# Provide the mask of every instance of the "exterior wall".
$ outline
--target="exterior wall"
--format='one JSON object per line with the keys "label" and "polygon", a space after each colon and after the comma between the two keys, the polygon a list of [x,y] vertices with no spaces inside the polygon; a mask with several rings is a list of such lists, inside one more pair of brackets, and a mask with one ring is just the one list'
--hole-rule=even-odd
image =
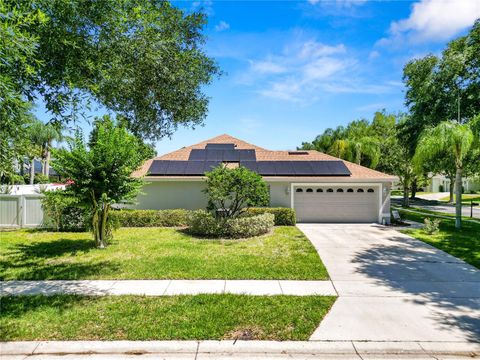
{"label": "exterior wall", "polygon": [[291,183],[287,182],[282,182],[280,183],[274,182],[269,183],[270,191],[270,206],[275,207],[291,207],[290,186]]}
{"label": "exterior wall", "polygon": [[153,181],[144,185],[142,189],[142,193],[137,198],[137,204],[131,207],[138,209],[153,209],[157,210],[164,209],[178,209],[180,208],[193,210],[200,209],[204,209],[207,205],[207,199],[205,195],[202,191],[205,186],[204,181]]}

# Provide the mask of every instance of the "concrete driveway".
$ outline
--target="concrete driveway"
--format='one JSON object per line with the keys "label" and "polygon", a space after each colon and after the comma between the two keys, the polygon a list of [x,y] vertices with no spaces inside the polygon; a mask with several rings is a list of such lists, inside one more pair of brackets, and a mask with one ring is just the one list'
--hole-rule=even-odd
{"label": "concrete driveway", "polygon": [[310,340],[393,341],[443,341],[447,342],[464,341],[480,341],[480,271],[460,260],[422,242],[380,225],[356,224],[298,224],[299,228],[306,234],[316,248],[329,273],[339,297],[329,313],[312,336]]}

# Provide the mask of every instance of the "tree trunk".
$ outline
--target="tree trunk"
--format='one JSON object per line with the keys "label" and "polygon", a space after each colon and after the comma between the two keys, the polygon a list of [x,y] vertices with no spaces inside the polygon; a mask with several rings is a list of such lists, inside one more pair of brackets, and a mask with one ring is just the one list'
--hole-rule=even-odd
{"label": "tree trunk", "polygon": [[454,191],[455,183],[456,183],[454,175],[453,174],[447,177],[450,179],[449,190],[449,203],[454,203]]}
{"label": "tree trunk", "polygon": [[458,230],[459,229],[461,228],[462,206],[462,170],[461,168],[457,168],[456,173],[456,185],[457,183],[456,190],[456,217],[455,226]]}
{"label": "tree trunk", "polygon": [[412,181],[411,188],[411,194],[410,199],[415,199],[417,190],[417,180],[416,178]]}
{"label": "tree trunk", "polygon": [[406,180],[404,180],[403,185],[403,207],[408,208],[409,206],[409,188],[408,184]]}
{"label": "tree trunk", "polygon": [[30,185],[33,185],[34,183],[35,169],[34,164],[35,166],[35,160],[36,159],[32,158],[30,164],[31,162],[30,169]]}
{"label": "tree trunk", "polygon": [[46,151],[45,168],[45,174],[43,175],[49,176],[49,170],[50,164],[49,166],[51,155],[50,149]]}

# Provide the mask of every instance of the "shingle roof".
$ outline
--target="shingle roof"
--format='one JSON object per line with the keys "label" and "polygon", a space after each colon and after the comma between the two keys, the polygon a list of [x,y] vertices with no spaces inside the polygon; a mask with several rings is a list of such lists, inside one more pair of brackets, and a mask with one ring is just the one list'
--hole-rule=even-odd
{"label": "shingle roof", "polygon": [[296,154],[292,155],[290,151],[273,151],[257,146],[236,138],[227,134],[223,134],[190,146],[184,147],[180,149],[146,161],[133,175],[138,177],[146,175],[150,166],[154,160],[188,160],[191,149],[203,149],[209,143],[232,143],[236,145],[236,149],[254,149],[256,153],[256,157],[258,161],[289,161],[322,160],[339,160],[343,161],[351,173],[350,179],[389,179],[393,181],[396,177],[356,164],[335,157],[330,155],[313,150],[303,151],[308,154]]}

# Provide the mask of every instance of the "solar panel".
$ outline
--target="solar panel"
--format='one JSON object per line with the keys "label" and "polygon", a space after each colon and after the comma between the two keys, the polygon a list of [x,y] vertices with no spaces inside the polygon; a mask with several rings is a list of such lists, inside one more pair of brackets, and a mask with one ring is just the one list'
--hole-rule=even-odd
{"label": "solar panel", "polygon": [[238,153],[240,157],[240,161],[255,161],[256,159],[256,155],[255,150],[246,149],[242,149],[240,150],[236,150]]}
{"label": "solar panel", "polygon": [[207,146],[206,144],[205,149],[211,150],[209,149],[216,150],[234,150],[235,148],[235,144],[231,143],[207,143]]}
{"label": "solar panel", "polygon": [[206,160],[209,161],[222,161],[223,159],[223,155],[224,151],[222,150],[215,150],[210,149],[206,150]]}
{"label": "solar panel", "polygon": [[192,149],[189,156],[189,160],[193,161],[196,160],[202,160],[202,161],[206,160],[206,150],[204,149]]}
{"label": "solar panel", "polygon": [[147,173],[150,175],[164,175],[166,170],[168,166],[168,161],[154,160],[151,165]]}
{"label": "solar panel", "polygon": [[258,162],[254,161],[247,161],[243,162],[240,162],[240,165],[252,171],[257,172],[258,172]]}
{"label": "solar panel", "polygon": [[205,161],[187,161],[187,164],[184,173],[184,175],[203,175],[204,173]]}
{"label": "solar panel", "polygon": [[327,163],[329,162],[327,161],[311,161],[310,164],[315,175],[320,176],[328,176],[332,175]]}
{"label": "solar panel", "polygon": [[347,176],[351,175],[351,173],[348,169],[343,161],[325,161],[329,170],[330,174],[334,176]]}
{"label": "solar panel", "polygon": [[291,161],[277,161],[279,162],[275,162],[276,175],[279,176],[281,175],[286,176],[291,176],[295,175],[295,173]]}
{"label": "solar panel", "polygon": [[185,169],[187,165],[188,161],[168,161],[168,166],[165,172],[165,175],[184,175]]}
{"label": "solar panel", "polygon": [[315,173],[311,166],[309,161],[292,161],[292,165],[295,173],[295,175],[304,176],[310,176],[315,175]]}
{"label": "solar panel", "polygon": [[257,162],[258,166],[258,173],[261,175],[276,175],[275,165],[275,161],[259,161],[261,162]]}
{"label": "solar panel", "polygon": [[205,161],[204,164],[204,168],[202,174],[202,175],[206,172],[212,171],[212,170],[218,166],[219,166],[220,162],[221,161]]}
{"label": "solar panel", "polygon": [[238,151],[239,150],[224,150],[222,160],[225,161],[234,162],[238,162],[240,159],[240,155]]}

